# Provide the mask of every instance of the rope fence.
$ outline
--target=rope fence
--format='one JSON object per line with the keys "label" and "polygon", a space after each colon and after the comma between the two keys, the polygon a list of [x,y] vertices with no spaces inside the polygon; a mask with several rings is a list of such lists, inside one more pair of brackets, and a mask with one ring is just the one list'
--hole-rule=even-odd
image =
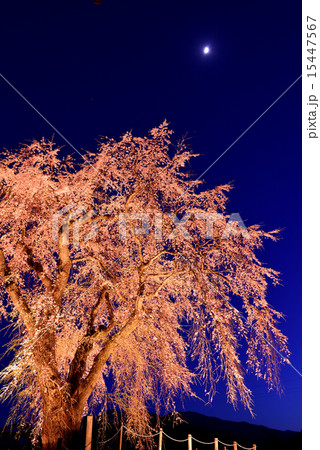
{"label": "rope fence", "polygon": [[[158,450],[163,450],[162,446],[164,437],[172,441],[179,443],[187,443],[188,450],[192,450],[192,441],[201,445],[209,445],[214,446],[214,450],[219,450],[219,443],[226,449],[231,447],[234,450],[242,449],[245,450],[257,450],[256,444],[253,444],[252,447],[245,447],[241,445],[235,441],[232,443],[225,443],[217,438],[210,442],[205,442],[197,439],[190,434],[189,433],[187,439],[176,439],[164,432],[162,428],[158,432],[154,434],[144,435],[137,433],[123,425],[119,428],[113,436],[108,439],[103,441],[97,442],[97,445],[100,450],[104,445],[110,442],[114,439],[119,435],[118,449],[122,450],[123,430],[133,435],[138,438],[147,439],[152,439],[158,436]],[[93,450],[91,445],[92,441],[92,425],[93,423],[92,416],[87,416],[86,441],[85,450]]]}
{"label": "rope fence", "polygon": [[122,426],[126,431],[131,433],[132,434],[133,434],[138,437],[145,438],[152,438],[157,436],[161,433],[159,431],[158,433],[151,435],[152,434],[148,435],[143,435],[136,433],[133,431],[129,429],[124,425],[122,425]]}
{"label": "rope fence", "polygon": [[106,440],[98,442],[98,445],[99,447],[111,441],[120,433],[121,429],[120,427],[115,434],[110,438],[109,438]]}
{"label": "rope fence", "polygon": [[204,445],[210,445],[215,444],[215,441],[209,442],[204,442],[197,439],[193,437],[192,436],[192,440],[193,440],[198,443]]}
{"label": "rope fence", "polygon": [[188,441],[188,437],[187,439],[180,440],[173,438],[162,431],[162,429],[160,429],[160,432],[169,439],[173,441],[181,443],[186,442]]}
{"label": "rope fence", "polygon": [[247,448],[249,447],[245,447],[241,445],[238,443],[237,445],[241,448],[245,450],[250,450],[254,447]]}
{"label": "rope fence", "polygon": [[227,447],[229,446],[233,446],[233,444],[227,444],[219,440],[218,441],[218,442]]}

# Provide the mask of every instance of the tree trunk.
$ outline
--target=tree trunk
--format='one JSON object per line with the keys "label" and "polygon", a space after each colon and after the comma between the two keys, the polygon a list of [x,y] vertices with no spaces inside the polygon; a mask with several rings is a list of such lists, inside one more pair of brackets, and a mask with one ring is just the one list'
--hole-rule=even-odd
{"label": "tree trunk", "polygon": [[70,384],[62,381],[60,374],[57,368],[54,351],[55,347],[55,336],[51,331],[47,331],[38,341],[34,349],[34,355],[38,373],[37,375],[40,389],[43,419],[41,436],[42,450],[56,450],[60,438],[62,442],[61,448],[70,450],[75,449],[80,449],[80,438],[79,440],[82,411],[76,401],[72,400],[70,393]]}
{"label": "tree trunk", "polygon": [[71,450],[81,448],[80,436],[81,414],[70,408],[67,409],[61,408],[61,404],[57,407],[52,407],[53,405],[49,408],[44,408],[44,417],[42,427],[41,441],[43,450],[56,450],[60,438],[62,441],[62,447],[60,448]]}
{"label": "tree trunk", "polygon": [[66,386],[63,386],[58,378],[52,375],[48,377],[46,373],[43,377],[40,377],[41,383],[41,392],[43,419],[41,437],[42,445],[42,449],[47,450],[56,450],[60,438],[62,441],[62,448],[71,450],[80,448],[79,436],[82,412],[76,403],[72,402],[69,392],[65,390]]}

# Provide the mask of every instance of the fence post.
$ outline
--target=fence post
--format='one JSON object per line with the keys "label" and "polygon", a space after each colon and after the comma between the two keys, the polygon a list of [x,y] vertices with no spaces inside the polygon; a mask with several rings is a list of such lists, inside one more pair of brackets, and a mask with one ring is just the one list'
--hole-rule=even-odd
{"label": "fence post", "polygon": [[218,450],[218,438],[215,438],[214,441],[214,450]]}
{"label": "fence post", "polygon": [[86,435],[85,446],[85,450],[91,450],[92,436],[92,435],[93,416],[89,414],[86,418]]}
{"label": "fence post", "polygon": [[120,434],[119,443],[119,450],[122,450],[122,446],[123,430],[123,426],[121,422]]}
{"label": "fence post", "polygon": [[237,442],[235,441],[233,441],[233,450],[237,450]]}
{"label": "fence post", "polygon": [[158,450],[162,450],[162,436],[163,430],[164,429],[160,428],[159,433],[159,439]]}
{"label": "fence post", "polygon": [[192,435],[190,434],[188,434],[188,450],[192,450]]}

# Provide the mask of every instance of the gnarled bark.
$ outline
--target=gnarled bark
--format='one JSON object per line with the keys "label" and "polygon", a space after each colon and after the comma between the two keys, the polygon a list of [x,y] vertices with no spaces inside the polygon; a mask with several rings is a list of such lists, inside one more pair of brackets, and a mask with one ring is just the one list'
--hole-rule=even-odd
{"label": "gnarled bark", "polygon": [[41,441],[43,450],[56,450],[59,439],[62,439],[62,448],[71,450],[80,448],[80,438],[81,412],[75,408],[73,408],[68,401],[62,404],[58,401],[54,402],[51,395],[49,400],[46,396],[43,400],[43,410],[44,418],[42,426]]}

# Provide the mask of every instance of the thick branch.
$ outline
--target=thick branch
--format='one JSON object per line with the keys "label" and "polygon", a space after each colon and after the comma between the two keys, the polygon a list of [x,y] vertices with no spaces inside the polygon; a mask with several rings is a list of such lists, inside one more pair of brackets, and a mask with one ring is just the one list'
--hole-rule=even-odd
{"label": "thick branch", "polygon": [[22,246],[23,250],[27,255],[27,263],[31,269],[33,269],[37,274],[39,278],[43,283],[50,293],[52,291],[53,285],[52,281],[51,280],[44,272],[44,270],[42,264],[36,261],[35,262],[34,256],[30,247],[23,243]]}
{"label": "thick branch", "polygon": [[70,227],[72,227],[77,221],[81,220],[81,224],[90,224],[95,222],[104,220],[108,222],[114,220],[116,216],[112,215],[108,216],[104,215],[97,215],[99,216],[88,217],[85,219],[79,218],[79,217],[74,219],[70,221]]}
{"label": "thick branch", "polygon": [[68,228],[68,224],[66,223],[60,227],[59,234],[58,249],[59,247],[59,258],[57,274],[53,292],[53,297],[57,305],[61,306],[64,291],[67,285],[72,264],[70,258],[68,245],[69,243]]}
{"label": "thick branch", "polygon": [[98,300],[96,304],[93,308],[91,312],[89,324],[89,328],[90,332],[92,332],[94,327],[94,322],[99,308],[103,301],[106,301],[110,318],[110,322],[113,322],[114,318],[114,314],[112,306],[110,300],[109,295],[107,291],[107,287],[103,287]]}
{"label": "thick branch", "polygon": [[75,392],[74,397],[77,403],[79,408],[83,408],[89,396],[93,390],[102,372],[103,368],[111,354],[114,347],[118,345],[123,340],[127,339],[133,331],[137,328],[140,316],[140,314],[134,314],[119,331],[109,338],[95,358],[92,366],[88,375],[79,388],[77,392]]}
{"label": "thick branch", "polygon": [[[137,236],[133,231],[132,226],[132,221],[130,218],[130,232],[137,245],[138,249],[139,258],[141,263],[143,264],[144,263],[143,259],[142,246],[140,239]],[[138,194],[139,190],[142,190],[142,188],[137,187],[133,192],[127,199],[125,205],[125,213],[128,214],[129,212],[129,204],[132,199]]]}
{"label": "thick branch", "polygon": [[71,260],[72,264],[79,262],[90,260],[98,263],[101,268],[104,271],[102,272],[108,273],[109,276],[110,274],[110,273],[103,262],[98,258],[96,256],[90,255],[85,255],[87,256],[77,257],[79,258],[74,258]]}
{"label": "thick branch", "polygon": [[167,254],[175,256],[178,254],[175,252],[164,250],[163,250],[151,258],[150,259],[148,262],[143,265],[143,270],[144,270],[150,266],[155,260],[165,254]]}
{"label": "thick branch", "polygon": [[181,270],[183,271],[175,271],[171,273],[168,274],[165,278],[158,286],[157,289],[152,293],[145,296],[147,297],[153,297],[157,296],[159,292],[166,283],[173,277],[177,275],[181,275],[186,273],[189,271],[185,270]]}
{"label": "thick branch", "polygon": [[21,294],[19,287],[5,259],[4,252],[0,247],[0,276],[5,286],[6,291],[9,295],[14,305],[17,309],[30,335],[34,334],[35,330],[35,322],[31,311],[28,305]]}
{"label": "thick branch", "polygon": [[[77,349],[73,359],[70,365],[67,381],[70,385],[70,394],[72,395],[78,387],[86,368],[87,359],[91,350],[92,350],[94,340],[99,336],[106,333],[106,336],[114,325],[114,314],[107,290],[107,287],[103,287],[98,300],[91,312],[86,336],[84,338]],[[99,308],[104,301],[106,300],[110,317],[110,325],[104,329],[100,328],[99,331],[94,332],[94,322]]]}
{"label": "thick branch", "polygon": [[[75,399],[80,407],[83,407],[98,380],[103,368],[111,354],[112,350],[122,341],[128,338],[133,331],[137,328],[141,314],[143,298],[150,295],[143,296],[143,288],[144,284],[141,284],[137,297],[135,312],[122,328],[112,336],[109,338],[95,358],[92,366],[88,375],[79,388],[77,392],[75,392]],[[172,276],[186,273],[186,271],[177,271],[172,273],[161,282],[156,290],[151,296],[157,295],[160,290]],[[92,338],[101,339],[108,336],[112,323],[104,329],[101,329],[92,336]]]}

